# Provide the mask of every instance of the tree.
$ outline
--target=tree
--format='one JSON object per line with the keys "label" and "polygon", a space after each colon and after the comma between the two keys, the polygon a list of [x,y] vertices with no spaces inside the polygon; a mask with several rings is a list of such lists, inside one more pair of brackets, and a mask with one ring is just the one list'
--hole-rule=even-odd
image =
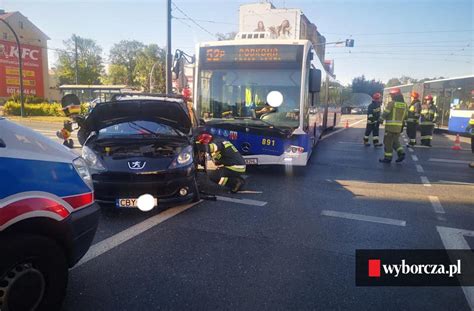
{"label": "tree", "polygon": [[[136,60],[136,64],[134,72],[134,79],[141,88],[147,92],[154,92],[165,93],[166,85],[165,77],[166,75],[166,51],[155,44],[151,44],[144,47],[142,51],[139,52]],[[153,68],[152,83],[152,90],[150,90],[150,73]]]}
{"label": "tree", "polygon": [[126,85],[128,81],[127,70],[125,66],[116,64],[110,64],[108,68],[108,74],[103,76],[102,80],[104,84],[112,84],[110,85],[124,84]]}
{"label": "tree", "polygon": [[[115,80],[120,80],[126,82],[125,84],[132,86],[136,86],[139,84],[136,80],[134,75],[139,55],[143,50],[145,46],[144,44],[140,42],[135,40],[131,41],[123,40],[118,43],[114,44],[110,51],[110,59],[112,65],[119,65],[126,69],[126,79],[122,79],[121,77],[115,76],[110,77],[110,79]],[[119,70],[118,73],[123,74]]]}
{"label": "tree", "polygon": [[390,78],[386,84],[386,87],[390,87],[397,86],[402,84],[400,80],[397,78],[391,78],[391,80]]}
{"label": "tree", "polygon": [[74,35],[69,39],[64,41],[65,49],[58,51],[58,59],[55,72],[59,80],[59,84],[70,84],[75,83],[76,70],[75,53],[75,41],[77,41],[78,59],[78,84],[99,84],[102,73],[104,68],[103,64],[103,60],[101,56],[102,50],[101,48],[94,40]]}
{"label": "tree", "polygon": [[363,93],[367,94],[371,96],[375,93],[377,92],[382,93],[384,88],[384,84],[382,82],[374,80],[375,79],[370,80],[366,80],[364,75],[360,76],[362,77],[357,77],[353,79],[352,84],[352,89],[353,93]]}

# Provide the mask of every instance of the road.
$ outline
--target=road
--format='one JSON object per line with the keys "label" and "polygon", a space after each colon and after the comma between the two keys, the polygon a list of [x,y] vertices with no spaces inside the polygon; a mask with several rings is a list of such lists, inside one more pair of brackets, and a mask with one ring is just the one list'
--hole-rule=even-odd
{"label": "road", "polygon": [[[454,242],[474,250],[474,170],[468,168],[467,163],[473,160],[467,140],[463,139],[461,152],[450,150],[455,137],[449,135],[435,135],[433,149],[415,148],[403,163],[386,165],[377,161],[383,154],[383,150],[361,145],[364,123],[363,116],[348,116],[350,128],[333,130],[318,144],[306,170],[286,168],[250,168],[247,189],[253,193],[229,194],[221,191],[219,200],[144,213],[137,210],[116,210],[104,206],[94,245],[81,263],[71,270],[67,297],[63,310],[236,309],[357,309],[468,310],[474,307],[474,288],[446,287],[355,287],[355,249],[437,249],[452,248]],[[43,133],[54,137],[54,129],[49,126],[31,125]],[[447,231],[453,233],[452,238],[446,238]]]}

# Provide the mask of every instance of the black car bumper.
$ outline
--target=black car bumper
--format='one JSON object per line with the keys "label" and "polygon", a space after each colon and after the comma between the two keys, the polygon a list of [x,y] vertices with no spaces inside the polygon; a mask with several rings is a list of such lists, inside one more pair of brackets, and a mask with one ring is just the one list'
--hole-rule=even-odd
{"label": "black car bumper", "polygon": [[98,226],[100,211],[98,203],[94,203],[75,212],[71,213],[70,217],[66,220],[70,226],[71,230],[71,238],[72,238],[70,250],[70,266],[72,266],[82,258],[88,250],[91,244]]}
{"label": "black car bumper", "polygon": [[[195,174],[194,167],[179,169],[142,174],[105,172],[93,175],[93,180],[95,192],[95,198],[97,202],[104,203],[115,204],[117,199],[126,198],[137,198],[141,195],[146,194],[150,194],[158,199],[158,205],[165,204],[172,204],[191,200],[197,190],[195,182]],[[181,195],[179,190],[183,188],[187,190],[187,195]]]}

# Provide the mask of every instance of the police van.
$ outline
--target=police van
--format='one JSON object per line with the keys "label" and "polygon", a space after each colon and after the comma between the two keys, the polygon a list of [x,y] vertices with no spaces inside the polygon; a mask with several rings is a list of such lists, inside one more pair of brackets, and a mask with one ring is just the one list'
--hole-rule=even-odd
{"label": "police van", "polygon": [[79,261],[89,248],[97,228],[99,216],[99,207],[95,204],[91,177],[84,160],[65,147],[29,129],[0,117],[0,311],[33,310],[55,310],[60,308],[66,289],[69,268]]}

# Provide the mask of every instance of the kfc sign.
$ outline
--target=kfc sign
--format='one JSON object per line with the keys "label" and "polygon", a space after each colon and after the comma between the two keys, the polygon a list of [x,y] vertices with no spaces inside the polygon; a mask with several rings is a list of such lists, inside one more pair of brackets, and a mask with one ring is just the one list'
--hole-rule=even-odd
{"label": "kfc sign", "polygon": [[[20,89],[19,68],[18,70],[19,52],[17,47],[14,42],[0,40],[0,97],[9,97],[15,94],[18,94]],[[42,64],[42,47],[33,46],[21,44],[21,54],[23,66],[23,75],[24,93],[27,95],[33,95],[43,97],[44,93],[43,71]]]}

